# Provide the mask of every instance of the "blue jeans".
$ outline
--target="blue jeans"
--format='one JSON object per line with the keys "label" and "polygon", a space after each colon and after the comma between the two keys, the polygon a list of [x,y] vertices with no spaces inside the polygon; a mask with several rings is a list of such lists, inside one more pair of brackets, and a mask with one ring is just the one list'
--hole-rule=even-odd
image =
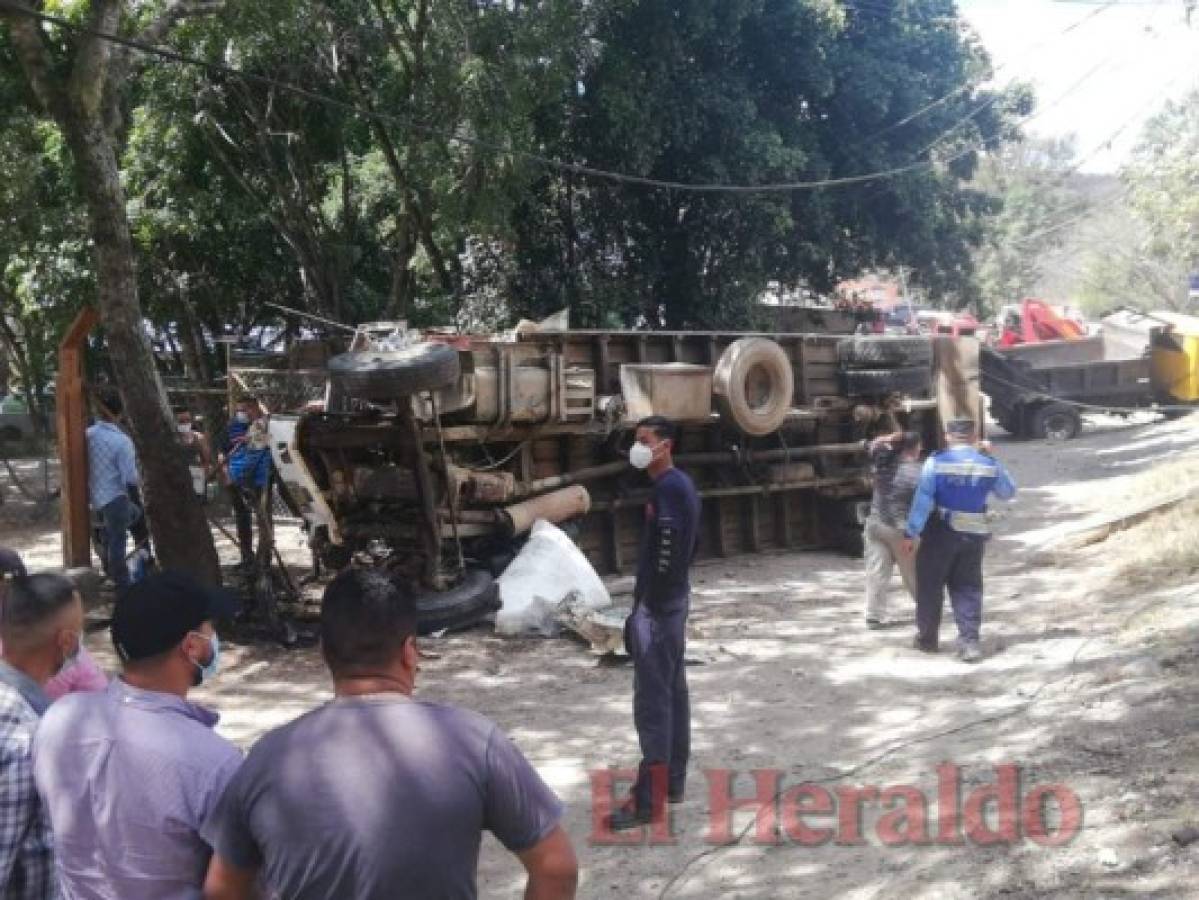
{"label": "blue jeans", "polygon": [[127,496],[122,495],[113,500],[101,509],[104,527],[107,572],[118,588],[127,586],[130,582],[130,575],[126,561],[127,536],[129,529],[141,516],[141,509]]}

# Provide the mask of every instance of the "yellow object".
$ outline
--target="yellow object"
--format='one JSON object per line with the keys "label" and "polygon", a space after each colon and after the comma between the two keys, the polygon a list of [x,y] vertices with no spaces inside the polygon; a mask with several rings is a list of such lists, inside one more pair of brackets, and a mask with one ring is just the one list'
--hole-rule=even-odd
{"label": "yellow object", "polygon": [[1151,346],[1151,375],[1153,384],[1157,392],[1180,402],[1190,402],[1199,401],[1199,317],[1171,312],[1153,312],[1152,317],[1171,327],[1154,336]]}

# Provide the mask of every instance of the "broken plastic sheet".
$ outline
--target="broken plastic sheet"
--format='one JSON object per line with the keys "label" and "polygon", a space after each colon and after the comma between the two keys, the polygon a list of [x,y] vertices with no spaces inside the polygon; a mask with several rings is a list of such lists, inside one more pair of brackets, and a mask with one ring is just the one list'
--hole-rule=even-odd
{"label": "broken plastic sheet", "polygon": [[560,610],[569,600],[572,608],[578,611],[603,609],[611,606],[612,600],[605,586],[582,552],[563,531],[545,520],[537,520],[522,550],[498,579],[499,592],[502,605],[496,614],[496,632],[509,636],[533,634],[556,636],[562,629],[557,619]]}

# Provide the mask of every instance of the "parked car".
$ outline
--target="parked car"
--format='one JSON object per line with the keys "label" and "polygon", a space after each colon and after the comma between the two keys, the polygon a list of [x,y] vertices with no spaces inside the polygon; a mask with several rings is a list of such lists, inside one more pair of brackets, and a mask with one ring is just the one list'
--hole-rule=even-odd
{"label": "parked car", "polygon": [[[37,431],[35,422],[23,397],[16,394],[10,394],[0,399],[0,441],[13,442],[33,438]],[[47,396],[47,412],[51,414],[50,428],[53,430],[52,406],[53,398]]]}

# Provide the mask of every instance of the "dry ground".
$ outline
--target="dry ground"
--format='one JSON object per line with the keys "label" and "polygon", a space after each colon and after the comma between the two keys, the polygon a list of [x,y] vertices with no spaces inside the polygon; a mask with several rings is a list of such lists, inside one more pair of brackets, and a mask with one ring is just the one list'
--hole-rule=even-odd
{"label": "dry ground", "polygon": [[[929,658],[909,648],[911,625],[874,633],[863,629],[860,563],[824,553],[781,554],[708,562],[696,568],[690,653],[704,662],[689,669],[694,716],[694,764],[686,803],[675,810],[672,846],[605,846],[592,843],[589,772],[636,762],[630,710],[631,671],[602,666],[570,640],[502,640],[482,630],[429,642],[419,695],[469,706],[495,719],[510,733],[568,805],[566,824],[580,853],[583,897],[1091,897],[1199,897],[1199,844],[1177,848],[1170,832],[1199,820],[1199,603],[1192,563],[1160,571],[1161,546],[1194,547],[1192,519],[1167,515],[1074,554],[1052,552],[1052,540],[1095,511],[1113,511],[1199,475],[1187,455],[1199,437],[1199,416],[1170,423],[1092,422],[1083,437],[1066,445],[1011,442],[997,435],[996,452],[1009,464],[1022,488],[988,556],[984,663],[969,668],[947,653]],[[879,807],[867,803],[865,843],[811,847],[754,844],[752,809],[737,814],[736,827],[751,834],[735,847],[709,845],[707,769],[783,769],[790,785],[813,780],[835,787],[913,785],[935,799],[939,762],[960,765],[966,792],[995,780],[993,765],[1018,765],[1024,793],[1039,785],[1063,785],[1079,797],[1084,814],[1078,835],[1064,847],[1048,848],[1027,840],[993,846],[881,846],[872,825]],[[204,699],[223,711],[221,731],[242,745],[330,696],[315,652],[240,645]],[[519,866],[489,837],[484,847],[479,886],[484,897],[518,897],[523,883]],[[39,563],[55,561],[57,541],[46,521],[18,521],[0,535]],[[910,620],[911,604],[896,591],[894,613]],[[96,633],[88,641],[108,661],[106,634]],[[749,775],[736,783],[739,797],[753,794]],[[11,501],[0,516],[23,517]],[[949,645],[952,628],[948,613],[942,642]]]}

